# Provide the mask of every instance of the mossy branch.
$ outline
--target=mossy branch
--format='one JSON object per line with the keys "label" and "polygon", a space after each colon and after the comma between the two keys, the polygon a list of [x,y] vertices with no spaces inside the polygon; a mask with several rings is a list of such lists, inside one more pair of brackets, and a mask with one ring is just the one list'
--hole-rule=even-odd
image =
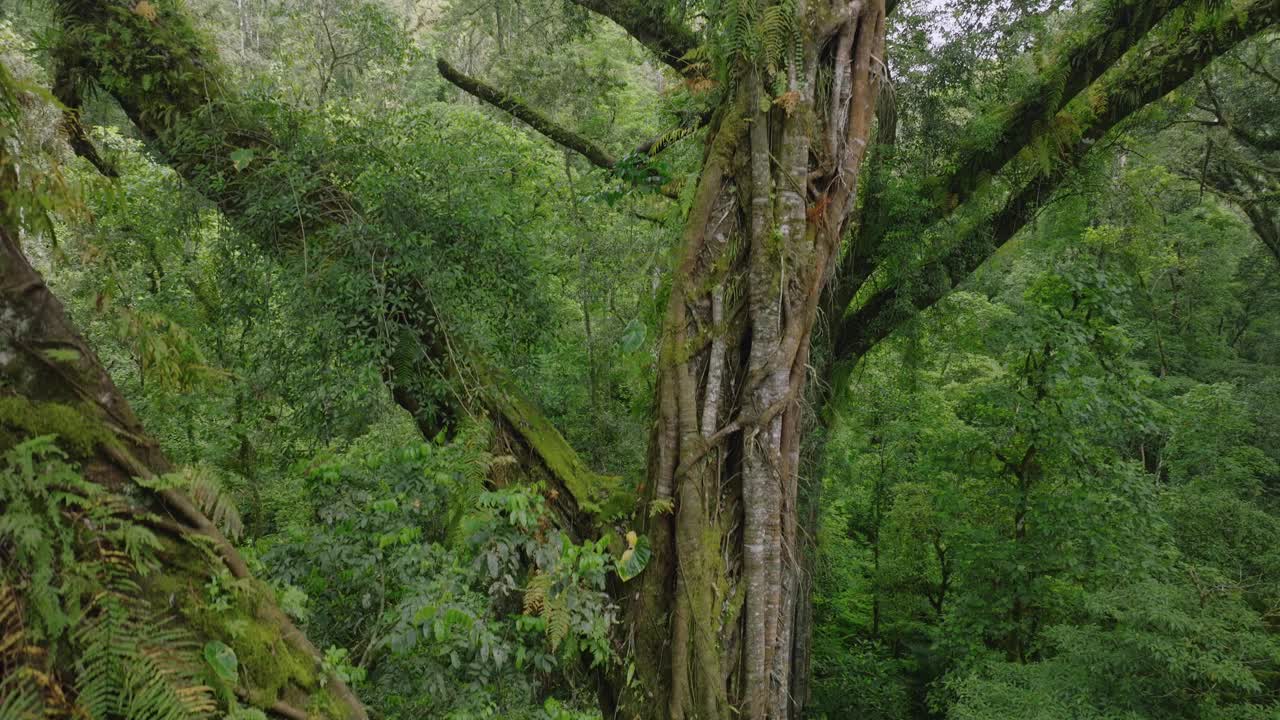
{"label": "mossy branch", "polygon": [[[463,72],[441,57],[437,62],[437,67],[442,77],[463,91],[514,116],[545,137],[565,148],[577,153],[599,168],[611,171],[618,169],[618,161],[606,150],[585,137],[562,126],[518,98]],[[711,116],[710,112],[704,112],[693,118],[691,122],[656,136],[640,144],[632,153],[636,156],[654,156],[708,123]],[[658,190],[664,195],[673,199],[678,196],[673,190],[664,187]]]}
{"label": "mossy branch", "polygon": [[598,474],[590,469],[549,419],[518,389],[513,380],[497,368],[473,363],[472,369],[480,383],[484,401],[490,409],[490,413],[519,438],[550,475],[549,480],[559,496],[555,504],[563,508],[566,521],[582,536],[596,536],[609,520],[633,510],[637,501],[634,495],[625,489],[619,477]]}
{"label": "mossy branch", "polygon": [[[260,192],[279,183],[271,180],[288,171],[287,143],[254,114],[247,112],[223,82],[220,68],[206,38],[196,31],[180,2],[154,2],[155,17],[140,16],[126,0],[61,0],[59,17],[68,46],[61,55],[78,63],[74,71],[113,95],[141,133],[181,176],[203,193],[271,255],[284,258],[302,255],[306,238],[320,238],[362,215],[356,200],[338,184],[325,181],[301,199],[298,213],[252,214]],[[530,433],[513,424],[528,447],[528,461],[543,465],[573,493],[574,478],[589,477],[576,470],[587,466],[530,400],[519,395],[511,383],[486,386],[441,410],[458,418],[469,412],[496,414],[495,420],[510,423],[508,408],[517,408],[525,426],[549,428],[550,432]],[[488,367],[483,358],[470,351],[444,362],[450,346],[446,322],[435,313],[429,296],[412,278],[402,278],[416,306],[433,308],[429,316],[406,322],[405,329],[452,382],[463,384],[469,369]],[[396,371],[384,377],[397,403],[413,414],[425,437],[433,438],[442,428],[423,411],[436,403],[413,383],[399,384]],[[237,166],[229,151],[239,148],[255,150],[249,163]],[[592,490],[581,495],[587,509],[600,495]],[[329,178],[331,168],[313,167],[313,177]],[[574,519],[574,524],[589,524],[591,517]]]}
{"label": "mossy branch", "polygon": [[[1059,46],[1048,49],[1040,70],[1012,104],[1000,106],[974,119],[960,135],[965,140],[952,171],[926,179],[924,186],[932,202],[930,222],[944,219],[971,197],[976,189],[1014,159],[1021,150],[1053,131],[1052,117],[1091,84],[1113,67],[1123,56],[1186,0],[1124,0],[1095,12],[1104,13],[1089,27],[1071,31]],[[847,309],[863,279],[870,275],[869,260],[881,245],[890,226],[883,223],[869,223],[859,228],[855,245],[859,252],[842,261],[833,288],[831,307]],[[879,212],[879,197],[868,194],[863,215],[874,218]],[[994,125],[996,131],[982,129]]]}
{"label": "mossy branch", "polygon": [[934,180],[935,187],[955,198],[943,204],[953,206],[965,202],[980,182],[1002,168],[1038,136],[1046,132],[1051,126],[1047,121],[1082,91],[1105,73],[1175,9],[1184,4],[1184,0],[1125,0],[1095,11],[1106,15],[1094,27],[1070,33],[1069,38],[1082,38],[1053,49],[1050,60],[1012,104],[995,109],[974,123],[987,123],[994,119],[999,123],[995,142],[984,142],[984,133],[973,132],[961,134],[969,140],[961,149],[956,169],[948,175]]}
{"label": "mossy branch", "polygon": [[[7,445],[11,428],[19,440],[37,433],[59,435],[78,455],[88,479],[116,493],[134,484],[134,478],[149,478],[169,472],[171,466],[143,428],[95,354],[69,320],[62,305],[23,255],[10,228],[0,226],[0,317],[7,320],[0,328],[0,441]],[[270,702],[281,700],[275,694],[291,688],[292,693],[341,708],[335,715],[363,720],[367,716],[362,705],[347,686],[335,677],[324,689],[314,681],[320,653],[280,610],[265,587],[253,580],[244,559],[206,516],[182,493],[171,489],[154,493],[156,513],[173,512],[195,531],[175,538],[161,576],[150,583],[173,580],[167,595],[174,598],[195,579],[206,578],[218,569],[209,565],[209,556],[190,543],[194,535],[207,539],[221,562],[237,577],[256,589],[259,596],[250,610],[254,621],[282,647],[263,656],[264,670],[290,662],[299,669],[268,692]],[[253,652],[228,633],[225,640],[248,660]],[[26,349],[53,347],[64,351],[52,360]],[[212,623],[192,629],[207,638],[226,623]],[[3,195],[0,191],[0,216],[5,216]],[[190,625],[194,616],[183,614]]]}
{"label": "mossy branch", "polygon": [[1088,107],[1059,113],[1060,126],[1079,128],[1047,168],[1039,169],[1022,187],[1009,195],[1002,207],[986,219],[965,229],[958,241],[918,270],[919,276],[940,275],[949,281],[944,285],[925,283],[907,298],[900,292],[903,282],[871,294],[863,304],[840,321],[835,342],[836,357],[843,363],[854,362],[905,321],[911,312],[931,307],[1020,230],[1071,174],[1097,142],[1123,120],[1184,84],[1210,63],[1241,42],[1280,22],[1280,0],[1255,0],[1242,6],[1224,7],[1209,21],[1193,21],[1102,78],[1094,87]]}
{"label": "mossy branch", "polygon": [[610,170],[618,163],[610,153],[586,138],[561,126],[523,101],[467,74],[440,58],[437,62],[437,67],[442,77],[469,94],[509,113],[552,141],[579,154],[598,167]]}
{"label": "mossy branch", "polygon": [[644,46],[655,53],[659,60],[683,75],[691,75],[697,72],[697,66],[689,60],[690,53],[699,46],[697,35],[685,25],[669,16],[667,4],[650,0],[570,0],[578,5],[613,21]]}
{"label": "mossy branch", "polygon": [[55,77],[53,95],[63,106],[63,130],[67,134],[69,143],[73,152],[90,163],[103,176],[109,178],[118,178],[118,172],[114,165],[102,158],[81,122],[81,108],[82,102],[77,86],[65,66],[60,65]]}

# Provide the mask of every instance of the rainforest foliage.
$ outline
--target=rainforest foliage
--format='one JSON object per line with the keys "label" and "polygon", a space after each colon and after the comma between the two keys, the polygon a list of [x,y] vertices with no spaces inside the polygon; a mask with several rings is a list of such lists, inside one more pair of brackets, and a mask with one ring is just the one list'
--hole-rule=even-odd
{"label": "rainforest foliage", "polygon": [[1280,718],[1280,7],[1276,0],[680,0],[0,0],[0,717],[480,719],[1259,720]]}

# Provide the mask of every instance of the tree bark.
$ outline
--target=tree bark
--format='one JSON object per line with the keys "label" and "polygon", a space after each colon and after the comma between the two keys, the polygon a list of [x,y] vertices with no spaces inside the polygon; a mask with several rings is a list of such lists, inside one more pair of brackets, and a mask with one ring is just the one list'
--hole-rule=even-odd
{"label": "tree bark", "polygon": [[[133,478],[158,476],[173,469],[157,444],[147,434],[90,347],[72,325],[60,303],[26,259],[17,243],[18,230],[0,225],[0,400],[16,397],[27,403],[28,413],[0,418],[0,447],[50,429],[38,428],[35,420],[53,408],[94,430],[88,447],[70,448],[88,479],[117,494],[129,487],[146,499],[148,511],[166,519],[162,570],[138,580],[147,592],[172,589],[164,594],[181,623],[201,641],[218,640],[232,646],[246,671],[244,678],[283,678],[276,687],[240,687],[250,704],[278,713],[303,708],[323,708],[324,717],[366,719],[365,709],[348,687],[336,675],[319,682],[321,658],[317,650],[276,605],[272,591],[253,579],[245,562],[231,544],[186,495],[177,490],[150,491],[133,485]],[[208,623],[187,590],[200,587],[217,571],[202,547],[212,545],[219,560],[233,576],[246,582],[252,591],[234,595],[235,607],[227,611],[223,620],[242,619],[262,647],[249,647],[246,633]],[[9,216],[0,199],[0,218]]]}
{"label": "tree bark", "polygon": [[[715,114],[697,190],[684,228],[665,318],[659,361],[658,412],[652,445],[647,498],[673,510],[648,521],[656,552],[640,588],[628,600],[643,691],[628,693],[622,706],[625,717],[782,719],[793,716],[789,695],[800,583],[797,525],[800,440],[810,338],[822,289],[829,278],[849,214],[869,138],[882,64],[885,14],[883,2],[823,4],[795,7],[800,55],[771,79],[763,62],[739,57],[732,69],[732,91]],[[775,98],[766,93],[770,79],[784,88]]]}

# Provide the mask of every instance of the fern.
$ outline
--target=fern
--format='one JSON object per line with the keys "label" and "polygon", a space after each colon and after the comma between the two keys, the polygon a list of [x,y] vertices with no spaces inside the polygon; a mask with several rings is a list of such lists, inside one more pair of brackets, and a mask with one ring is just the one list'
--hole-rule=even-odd
{"label": "fern", "polygon": [[8,584],[0,585],[0,720],[35,720],[43,715],[43,703],[38,684],[33,683],[32,672],[24,672],[23,657],[29,650],[21,609],[16,593]]}
{"label": "fern", "polygon": [[571,627],[571,615],[562,595],[556,594],[548,596],[543,606],[542,615],[546,621],[547,634],[552,650],[556,650],[569,634]]}
{"label": "fern", "polygon": [[206,467],[198,466],[188,470],[188,491],[194,503],[224,534],[237,541],[243,533],[243,522],[231,496],[226,492],[221,483]]}
{"label": "fern", "polygon": [[178,489],[188,494],[196,507],[214,523],[222,533],[233,540],[237,540],[243,532],[243,521],[231,495],[224,488],[221,482],[210,468],[202,465],[185,467],[179,471],[148,479],[137,478],[137,483],[149,489],[156,490]]}
{"label": "fern", "polygon": [[698,130],[697,124],[684,124],[675,127],[667,131],[657,138],[649,150],[649,156],[655,156],[681,140],[691,135]]}
{"label": "fern", "polygon": [[153,720],[176,720],[207,716],[216,709],[210,689],[199,682],[196,645],[189,634],[179,628],[168,626],[167,618],[150,612],[129,595],[113,591],[101,594],[96,616],[80,625],[75,638],[79,656],[76,687],[79,704],[93,718],[123,717]]}
{"label": "fern", "polygon": [[523,598],[523,613],[532,616],[540,616],[544,609],[547,595],[551,588],[552,580],[551,576],[544,573],[540,573],[535,571],[530,579]]}
{"label": "fern", "polygon": [[531,576],[523,597],[523,611],[525,615],[539,617],[544,620],[545,630],[551,648],[554,652],[570,633],[572,616],[563,592],[554,592],[554,580],[553,575],[535,570]]}
{"label": "fern", "polygon": [[40,695],[30,682],[24,682],[25,678],[22,673],[15,673],[0,679],[0,720],[38,720],[44,716],[42,699]]}
{"label": "fern", "polygon": [[785,69],[798,65],[802,57],[803,47],[799,10],[796,0],[780,0],[762,5],[761,0],[724,0],[714,11],[719,17],[720,31],[714,43],[713,54],[719,61],[722,70],[732,82],[744,68],[758,68],[774,96],[785,93]]}
{"label": "fern", "polygon": [[6,509],[0,520],[0,672],[0,720],[36,717],[135,718],[161,720],[210,717],[216,708],[211,690],[199,681],[200,667],[193,636],[170,623],[166,613],[150,606],[136,580],[159,565],[154,553],[160,545],[150,530],[134,522],[130,503],[86,480],[59,449],[52,436],[29,439],[0,456],[0,505]]}
{"label": "fern", "polygon": [[796,35],[796,11],[795,0],[783,0],[777,4],[769,6],[761,16],[758,33],[761,43],[762,63],[771,75],[778,75],[780,71],[790,59],[789,52],[794,46],[794,39]]}

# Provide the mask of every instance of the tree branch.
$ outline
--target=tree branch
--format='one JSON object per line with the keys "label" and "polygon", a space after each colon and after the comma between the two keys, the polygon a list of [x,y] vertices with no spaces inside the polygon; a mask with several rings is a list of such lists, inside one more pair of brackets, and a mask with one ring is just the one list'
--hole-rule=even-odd
{"label": "tree branch", "polygon": [[1263,78],[1269,81],[1276,86],[1277,91],[1280,91],[1280,77],[1266,68],[1264,58],[1260,56],[1252,66],[1246,59],[1240,59],[1240,64],[1253,74]]}
{"label": "tree branch", "polygon": [[[970,198],[979,185],[1003,168],[1026,146],[1052,129],[1050,119],[1085,88],[1098,79],[1184,0],[1123,0],[1087,34],[1071,33],[1065,44],[1052,50],[1051,60],[1013,104],[996,108],[974,120],[962,137],[971,138],[969,146],[962,147],[953,172],[927,179],[924,185],[932,203],[932,221],[941,220]],[[851,302],[861,283],[873,270],[867,265],[889,230],[888,224],[868,224],[859,228],[855,244],[859,251],[854,258],[843,261],[835,279],[833,307],[843,309]],[[878,197],[868,195],[865,215],[877,216]],[[994,141],[989,141],[992,132],[980,128],[994,124],[998,127]]]}
{"label": "tree branch", "polygon": [[1187,82],[1206,65],[1241,42],[1280,21],[1280,0],[1255,0],[1242,7],[1222,9],[1211,23],[1190,23],[1098,83],[1096,105],[1103,108],[1080,133],[1078,139],[1063,152],[1048,172],[1040,171],[1018,191],[1008,197],[1003,207],[988,218],[987,222],[963,234],[961,240],[919,270],[918,274],[941,274],[950,284],[936,284],[906,298],[900,290],[904,282],[873,293],[859,309],[842,317],[835,338],[835,352],[839,362],[853,362],[901,325],[912,313],[932,306],[979,266],[1014,235],[1065,180],[1099,139],[1124,119]]}
{"label": "tree branch", "polygon": [[617,162],[608,152],[586,138],[559,125],[521,100],[462,72],[441,57],[437,61],[437,67],[441,75],[452,84],[471,95],[509,113],[552,141],[581,155],[595,166],[612,171]]}
{"label": "tree branch", "polygon": [[[17,228],[0,224],[0,315],[15,320],[0,327],[0,347],[63,348],[74,352],[69,359],[54,361],[39,353],[0,353],[0,399],[15,394],[36,408],[59,406],[78,418],[92,439],[91,447],[78,448],[85,456],[82,469],[86,477],[111,492],[120,492],[138,477],[148,478],[171,471],[171,466],[155,441],[148,437],[126,399],[121,395],[95,353],[72,324],[64,308],[26,258],[17,242]],[[255,583],[242,557],[220,531],[181,491],[172,488],[152,493],[154,510],[176,512],[214,545],[218,555],[236,577]],[[270,598],[269,590],[251,611],[251,615],[271,625],[285,642],[283,648],[319,664],[320,654]],[[363,706],[342,679],[330,676],[328,688],[296,688],[315,701],[334,701],[344,716],[358,720],[368,719]],[[22,427],[22,413],[18,413],[19,438],[33,430]],[[0,198],[0,218],[12,217]],[[167,569],[181,574],[188,568],[178,567]],[[211,569],[200,565],[197,570],[207,574]],[[233,648],[238,641],[228,639]],[[332,693],[330,698],[315,697]]]}
{"label": "tree branch", "polygon": [[1049,128],[1047,121],[1063,108],[1083,90],[1097,80],[1184,0],[1129,0],[1104,9],[1109,15],[1082,39],[1054,49],[1054,59],[1013,105],[996,109],[975,121],[974,125],[999,119],[1000,127],[995,143],[983,142],[981,133],[962,133],[963,137],[971,138],[969,145],[961,148],[957,169],[944,178],[935,180],[947,194],[944,202],[953,207],[966,201],[980,182],[1001,169],[1025,147]]}
{"label": "tree branch", "polygon": [[[279,178],[294,176],[300,169],[319,179],[330,177],[330,167],[298,167],[288,153],[288,139],[275,135],[259,113],[246,111],[224,84],[215,58],[178,5],[164,2],[155,21],[133,12],[130,0],[66,0],[58,5],[65,41],[81,43],[65,52],[78,60],[77,70],[112,94],[143,136],[187,182],[203,194],[271,256],[282,259],[305,257],[308,245],[352,222],[369,222],[358,203],[341,185],[322,180],[304,195],[282,204],[279,211],[263,210],[258,196],[279,187]],[[446,320],[434,312],[430,297],[416,277],[402,275],[387,280],[412,297],[411,305],[424,311],[409,318],[400,308],[373,307],[373,324],[384,324],[389,317],[400,326],[393,330],[419,346],[423,354],[408,367],[394,367],[383,376],[396,401],[413,414],[425,437],[434,437],[441,428],[421,411],[439,403],[421,384],[397,379],[416,376],[416,362],[432,366],[458,387],[477,376],[484,380],[470,393],[458,393],[442,408],[458,417],[472,412],[490,417],[498,427],[511,429],[528,462],[541,468],[562,497],[561,506],[577,528],[589,527],[599,514],[628,501],[627,493],[610,494],[620,486],[616,478],[593,474],[536,405],[474,352],[452,358]],[[229,155],[209,148],[240,148],[260,151],[246,164],[236,165]],[[151,86],[144,90],[139,78],[150,76]],[[537,442],[530,441],[530,428],[538,428]],[[152,22],[166,26],[168,32],[157,33]]]}
{"label": "tree branch", "polygon": [[639,42],[657,55],[658,59],[682,75],[691,75],[697,69],[685,57],[699,45],[697,35],[682,23],[669,17],[665,9],[665,4],[654,0],[570,0],[578,5],[613,21]]}
{"label": "tree branch", "polygon": [[1273,152],[1280,151],[1280,137],[1270,138],[1255,133],[1247,128],[1237,125],[1225,110],[1214,86],[1207,76],[1202,76],[1205,93],[1211,103],[1207,108],[1196,102],[1196,107],[1214,116],[1216,122],[1208,124],[1224,127],[1232,137],[1241,143],[1261,152]]}
{"label": "tree branch", "polygon": [[62,127],[68,138],[69,145],[75,154],[89,162],[102,176],[113,179],[118,177],[118,172],[114,166],[103,159],[90,139],[81,121],[81,98],[70,68],[66,64],[59,62],[52,90],[54,96],[62,106]]}
{"label": "tree branch", "polygon": [[[582,156],[597,167],[612,171],[617,169],[618,161],[605,150],[588,139],[556,123],[523,101],[463,72],[440,57],[437,61],[437,69],[445,79],[463,91],[514,116],[548,139]],[[658,135],[642,143],[633,151],[633,155],[654,156],[701,128],[710,121],[711,113],[706,111],[694,118],[691,123]],[[664,187],[657,191],[668,198],[676,199],[678,195],[674,190]]]}

